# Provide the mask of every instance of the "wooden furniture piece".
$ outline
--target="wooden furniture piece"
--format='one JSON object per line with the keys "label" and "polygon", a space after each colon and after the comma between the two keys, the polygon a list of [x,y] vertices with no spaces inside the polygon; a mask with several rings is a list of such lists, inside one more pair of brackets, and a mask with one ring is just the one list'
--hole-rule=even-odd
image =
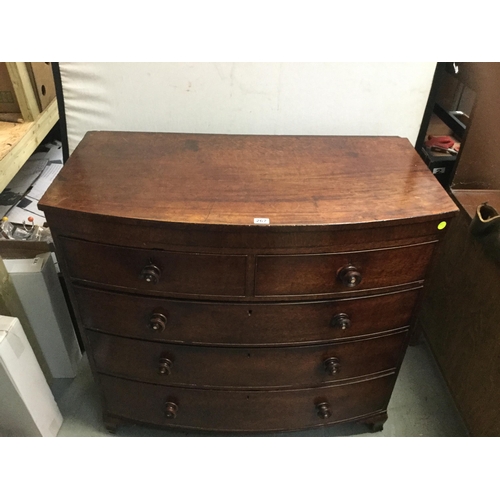
{"label": "wooden furniture piece", "polygon": [[101,389],[105,420],[110,431],[122,421],[190,429],[243,432],[291,430],[357,420],[379,430],[387,417],[386,410],[408,340],[408,332],[432,254],[457,209],[406,139],[386,137],[235,136],[183,134],[91,132],[86,135],[39,204],[53,232],[59,263],[68,283],[95,378]]}
{"label": "wooden furniture piece", "polygon": [[497,84],[500,78],[500,63],[458,63],[460,78],[476,93],[476,101],[467,132],[467,137],[451,179],[450,194],[460,208],[460,214],[454,221],[434,263],[419,317],[417,330],[424,333],[432,350],[459,410],[469,431],[472,436],[500,436],[500,420],[499,416],[500,400],[500,311],[497,305],[500,299],[500,254],[496,260],[489,256],[479,241],[470,234],[469,226],[478,206],[485,202],[500,211],[500,153],[496,145],[500,128],[500,90]]}
{"label": "wooden furniture piece", "polygon": [[[1,63],[5,64],[10,77],[20,111],[20,113],[10,113],[0,116],[0,193],[5,188],[58,121],[57,99],[54,97],[50,104],[39,99],[35,80],[31,78],[28,63],[15,62]],[[43,89],[40,89],[40,96],[44,99],[50,95],[46,92],[43,96]],[[46,65],[50,63],[33,63]]]}

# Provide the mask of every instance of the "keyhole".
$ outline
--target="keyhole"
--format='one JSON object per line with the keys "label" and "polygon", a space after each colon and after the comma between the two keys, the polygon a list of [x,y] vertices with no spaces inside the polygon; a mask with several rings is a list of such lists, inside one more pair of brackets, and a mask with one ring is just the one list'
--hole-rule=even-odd
{"label": "keyhole", "polygon": [[248,310],[248,316],[251,316],[252,314],[252,310]]}

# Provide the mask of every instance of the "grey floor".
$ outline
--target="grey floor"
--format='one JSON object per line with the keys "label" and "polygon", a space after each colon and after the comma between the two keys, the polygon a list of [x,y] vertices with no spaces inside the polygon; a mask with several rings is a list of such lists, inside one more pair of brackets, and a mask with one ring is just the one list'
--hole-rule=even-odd
{"label": "grey floor", "polygon": [[[274,434],[266,434],[266,436],[320,436],[324,437],[347,436],[382,437],[430,436],[434,437],[455,436],[466,436],[467,432],[437,367],[426,344],[422,342],[418,346],[409,346],[388,409],[389,418],[381,432],[372,434],[366,432],[366,427],[359,424],[345,424],[312,430]],[[100,402],[87,360],[84,356],[77,377],[73,380],[58,380],[53,386],[53,391],[64,418],[64,422],[58,436],[63,437],[71,437],[114,436],[107,432],[102,423]],[[134,425],[127,425],[119,428],[115,436],[129,437],[204,436],[199,433],[160,430]]]}

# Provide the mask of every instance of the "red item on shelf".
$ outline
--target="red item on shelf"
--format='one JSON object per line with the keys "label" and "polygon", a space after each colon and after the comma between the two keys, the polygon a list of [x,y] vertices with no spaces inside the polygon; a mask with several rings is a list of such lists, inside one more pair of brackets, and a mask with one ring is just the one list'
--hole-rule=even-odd
{"label": "red item on shelf", "polygon": [[424,142],[424,145],[427,147],[437,146],[445,149],[454,148],[456,142],[452,137],[448,136],[433,136],[429,135],[427,141]]}

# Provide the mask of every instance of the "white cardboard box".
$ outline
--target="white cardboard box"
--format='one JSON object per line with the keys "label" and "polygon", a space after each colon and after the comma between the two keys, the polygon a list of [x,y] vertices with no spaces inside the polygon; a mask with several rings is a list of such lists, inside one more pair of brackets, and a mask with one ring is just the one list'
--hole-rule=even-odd
{"label": "white cardboard box", "polygon": [[49,387],[18,319],[0,315],[0,436],[45,436],[52,437],[56,436],[62,424],[63,419]]}
{"label": "white cardboard box", "polygon": [[44,253],[33,259],[5,259],[4,263],[32,327],[53,378],[72,378],[76,376],[77,366],[82,356],[53,260],[50,253]]}

